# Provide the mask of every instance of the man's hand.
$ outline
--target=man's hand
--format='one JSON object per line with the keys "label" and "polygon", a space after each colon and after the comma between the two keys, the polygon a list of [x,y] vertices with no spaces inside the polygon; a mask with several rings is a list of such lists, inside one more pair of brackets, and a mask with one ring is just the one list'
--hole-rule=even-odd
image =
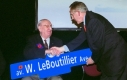
{"label": "man's hand", "polygon": [[56,55],[52,53],[56,53],[55,50],[54,50],[50,48],[50,49],[45,50],[45,54],[47,54]]}
{"label": "man's hand", "polygon": [[49,49],[53,50],[52,53],[54,55],[59,55],[64,52],[64,48],[62,47],[53,47]]}
{"label": "man's hand", "polygon": [[89,65],[90,64],[94,64],[94,62],[91,57],[89,58],[88,59],[86,64]]}

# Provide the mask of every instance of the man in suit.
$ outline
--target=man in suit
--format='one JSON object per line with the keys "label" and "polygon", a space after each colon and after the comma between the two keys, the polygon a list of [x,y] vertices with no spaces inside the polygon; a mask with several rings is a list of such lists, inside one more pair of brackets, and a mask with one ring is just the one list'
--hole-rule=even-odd
{"label": "man in suit", "polygon": [[76,21],[76,22],[80,27],[81,25],[81,31],[79,35],[73,40],[67,44],[61,47],[52,47],[52,48],[55,52],[54,54],[53,52],[51,53],[56,55],[60,54],[62,52],[67,51],[71,51],[73,50],[81,44],[86,40],[87,40],[89,46],[92,52],[92,54],[90,58],[88,58],[87,63],[87,65],[95,63],[102,73],[101,80],[127,80],[127,44],[124,40],[117,32],[112,24],[105,18],[99,14],[93,12],[88,10],[87,6],[82,2],[76,1],[70,5],[70,15],[72,20]]}
{"label": "man in suit", "polygon": [[[63,43],[62,40],[59,39],[52,36],[51,37],[52,33],[52,26],[51,22],[47,19],[43,19],[41,20],[40,20],[37,26],[38,30],[40,34],[37,34],[32,36],[28,39],[28,43],[25,48],[24,51],[24,55],[27,60],[41,58],[45,58],[46,54],[50,53],[53,51],[50,49],[49,48],[53,46],[58,46],[58,47],[62,46]],[[22,80],[47,80],[45,79],[40,79],[38,75],[34,75],[32,76],[23,78]],[[62,78],[60,79],[60,77],[57,79],[56,75],[55,78],[56,80],[62,80]]]}

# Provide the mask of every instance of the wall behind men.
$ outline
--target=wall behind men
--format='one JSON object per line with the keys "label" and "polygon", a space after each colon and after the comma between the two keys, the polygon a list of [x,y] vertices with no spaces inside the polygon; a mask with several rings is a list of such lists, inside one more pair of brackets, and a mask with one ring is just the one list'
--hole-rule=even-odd
{"label": "wall behind men", "polygon": [[[67,0],[69,1],[63,0],[36,0],[36,7],[37,11],[36,9],[37,18],[36,20],[38,21],[43,18],[48,18],[53,24],[53,28],[75,28],[77,27],[73,24],[72,23],[70,18],[69,7],[71,3],[75,1],[76,0]],[[79,0],[77,1],[81,1],[85,3],[89,10],[100,14],[107,18],[114,26],[116,28],[126,28],[127,30],[127,23],[126,25],[127,17],[127,4],[126,6],[127,0]]]}

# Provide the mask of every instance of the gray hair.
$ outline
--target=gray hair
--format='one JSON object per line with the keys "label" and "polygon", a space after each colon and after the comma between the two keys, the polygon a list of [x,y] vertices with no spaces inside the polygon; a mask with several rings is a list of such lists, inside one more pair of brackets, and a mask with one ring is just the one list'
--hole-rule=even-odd
{"label": "gray hair", "polygon": [[42,19],[38,22],[37,27],[41,25],[41,22],[47,20],[45,21],[50,21],[47,19]]}
{"label": "gray hair", "polygon": [[78,1],[73,2],[69,7],[71,10],[77,10],[83,12],[89,11],[88,10],[88,9],[86,5],[82,2]]}

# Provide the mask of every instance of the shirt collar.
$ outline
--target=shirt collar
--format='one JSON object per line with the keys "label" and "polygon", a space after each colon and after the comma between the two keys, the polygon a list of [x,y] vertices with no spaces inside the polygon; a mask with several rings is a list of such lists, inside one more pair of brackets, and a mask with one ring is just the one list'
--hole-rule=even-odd
{"label": "shirt collar", "polygon": [[[50,39],[51,38],[47,38],[46,40],[47,42],[49,48]],[[41,37],[43,41],[44,44],[45,42],[44,41],[45,39],[42,37]]]}
{"label": "shirt collar", "polygon": [[[49,42],[50,38],[47,38],[46,41]],[[46,40],[42,37],[41,37],[43,41]]]}

